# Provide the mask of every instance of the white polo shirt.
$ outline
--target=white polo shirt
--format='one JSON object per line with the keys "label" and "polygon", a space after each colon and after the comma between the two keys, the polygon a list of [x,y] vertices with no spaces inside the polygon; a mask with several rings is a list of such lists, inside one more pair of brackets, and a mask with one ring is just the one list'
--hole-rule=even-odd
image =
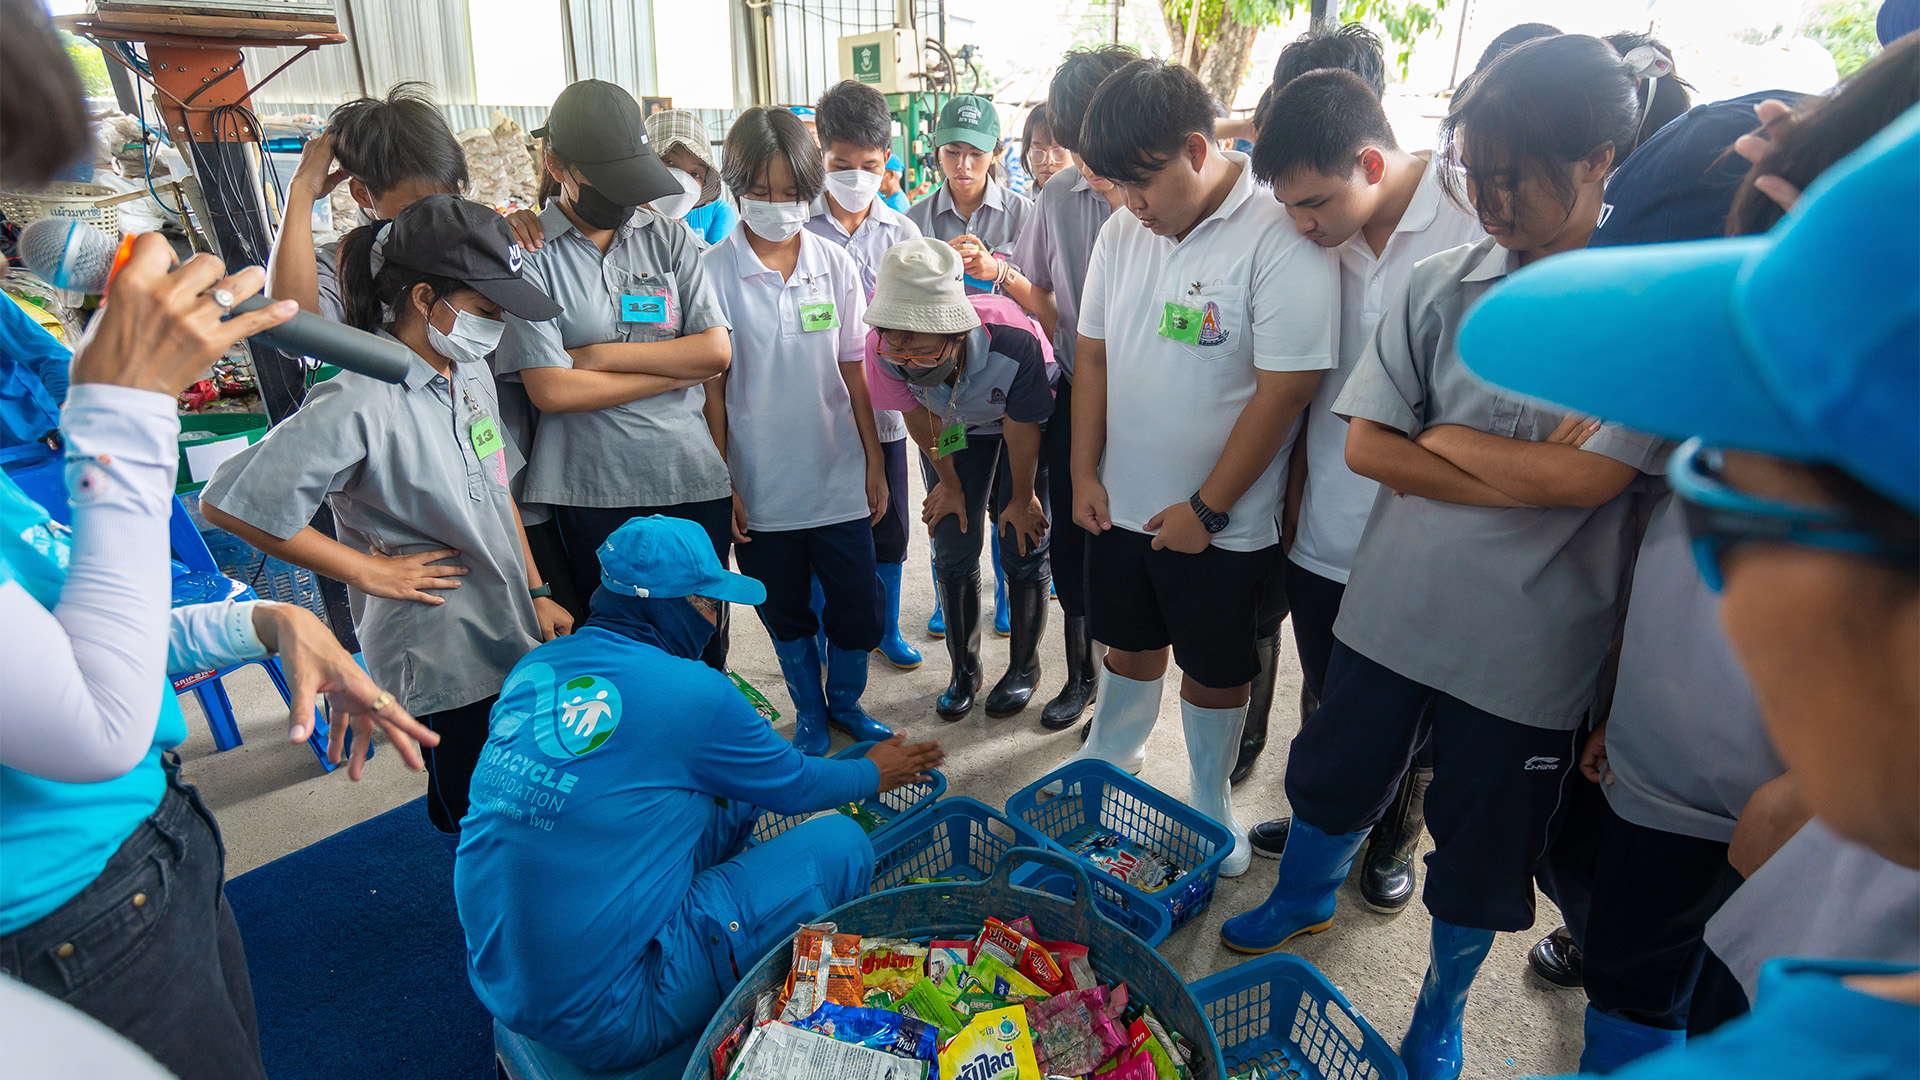
{"label": "white polo shirt", "polygon": [[1378,482],[1350,471],[1344,455],[1349,423],[1330,410],[1390,301],[1405,287],[1414,263],[1436,253],[1485,238],[1477,218],[1447,198],[1441,186],[1439,169],[1428,165],[1412,199],[1378,257],[1359,232],[1335,250],[1340,266],[1339,366],[1325,375],[1307,412],[1306,449],[1308,474],[1290,560],[1312,573],[1345,584],[1379,488]]}
{"label": "white polo shirt", "polygon": [[[813,201],[807,229],[839,246],[851,256],[861,275],[865,297],[871,299],[876,286],[878,263],[887,250],[896,244],[922,236],[919,229],[908,217],[876,197],[870,205],[868,215],[854,232],[849,235],[827,207],[828,195],[824,192]],[[879,441],[889,443],[905,439],[909,434],[899,411],[875,409],[875,416]]]}
{"label": "white polo shirt", "polygon": [[[712,281],[735,329],[733,360],[726,379],[727,458],[735,489],[744,503],[749,528],[758,531],[790,531],[866,519],[865,455],[856,426],[851,399],[838,364],[864,362],[865,293],[857,266],[843,249],[804,229],[795,271],[785,279],[765,266],[748,244],[745,229],[737,229],[707,255]],[[838,326],[803,330],[803,316],[824,316],[828,305]]]}
{"label": "white polo shirt", "polygon": [[[1239,414],[1256,393],[1256,371],[1312,371],[1333,368],[1339,289],[1336,256],[1298,234],[1285,210],[1254,180],[1246,155],[1228,151],[1224,156],[1240,173],[1219,208],[1180,241],[1152,234],[1131,213],[1113,213],[1095,243],[1079,314],[1079,333],[1105,342],[1107,354],[1107,442],[1100,472],[1114,525],[1144,533],[1146,522],[1169,506],[1186,503],[1215,468]],[[1211,541],[1227,550],[1257,551],[1278,543],[1277,515],[1292,434],[1273,462],[1229,511],[1231,523]],[[1202,313],[1192,345],[1159,333],[1169,303]]]}

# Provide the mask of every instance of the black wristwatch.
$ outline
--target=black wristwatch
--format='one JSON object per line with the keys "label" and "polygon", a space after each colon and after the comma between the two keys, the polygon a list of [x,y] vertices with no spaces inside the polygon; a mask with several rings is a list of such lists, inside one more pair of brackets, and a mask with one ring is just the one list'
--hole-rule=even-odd
{"label": "black wristwatch", "polygon": [[550,583],[542,583],[541,585],[528,587],[531,598],[536,599],[552,597],[552,588]]}
{"label": "black wristwatch", "polygon": [[1218,534],[1228,526],[1230,519],[1228,513],[1211,510],[1203,501],[1197,490],[1191,497],[1189,503],[1191,508],[1200,522],[1210,534]]}

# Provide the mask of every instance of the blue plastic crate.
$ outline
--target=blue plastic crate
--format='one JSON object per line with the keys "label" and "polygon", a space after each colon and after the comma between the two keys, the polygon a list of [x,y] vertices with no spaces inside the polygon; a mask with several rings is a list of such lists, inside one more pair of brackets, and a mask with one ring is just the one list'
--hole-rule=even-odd
{"label": "blue plastic crate", "polygon": [[1394,1050],[1313,964],[1295,955],[1273,952],[1193,984],[1191,989],[1220,1045],[1230,1075],[1255,1080],[1406,1080],[1406,1070]]}
{"label": "blue plastic crate", "polygon": [[[930,770],[928,782],[906,785],[864,800],[864,805],[882,819],[882,823],[869,837],[876,841],[885,833],[928,808],[946,792],[947,780],[938,770]],[[812,817],[812,813],[783,815],[768,811],[756,821],[750,835],[753,843],[763,842]],[[832,757],[843,760],[862,758],[875,744],[870,742],[852,744]]]}
{"label": "blue plastic crate", "polygon": [[[1016,793],[1007,803],[1006,812],[1046,837],[1051,848],[1066,853],[1068,836],[1087,825],[1100,825],[1145,847],[1180,868],[1180,874],[1168,888],[1149,893],[1105,873],[1088,860],[1078,860],[1089,868],[1099,903],[1109,916],[1124,922],[1139,922],[1135,909],[1143,904],[1165,908],[1175,929],[1205,908],[1213,898],[1221,864],[1235,843],[1229,829],[1169,795],[1099,760],[1071,761]],[[1040,792],[1055,780],[1062,784],[1061,794],[1047,799]]]}
{"label": "blue plastic crate", "polygon": [[876,864],[870,892],[875,893],[910,883],[908,878],[938,878],[981,882],[990,877],[1007,851],[1015,847],[1046,847],[1043,837],[982,802],[962,796],[938,799],[929,809],[875,840]]}

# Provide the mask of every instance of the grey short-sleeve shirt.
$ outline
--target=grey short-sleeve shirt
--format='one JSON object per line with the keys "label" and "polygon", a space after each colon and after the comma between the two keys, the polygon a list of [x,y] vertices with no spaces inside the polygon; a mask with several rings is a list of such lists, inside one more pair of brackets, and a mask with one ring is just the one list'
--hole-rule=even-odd
{"label": "grey short-sleeve shirt", "polygon": [[1056,364],[1064,375],[1071,378],[1078,335],[1078,311],[1095,242],[1114,209],[1103,194],[1092,188],[1078,169],[1070,165],[1053,176],[1039,194],[1014,249],[1013,262],[1036,287],[1053,292],[1057,315],[1053,345]]}
{"label": "grey short-sleeve shirt", "polygon": [[[1632,548],[1627,525],[1634,512],[1635,488],[1597,508],[1485,508],[1396,494],[1382,487],[1356,553],[1353,572],[1334,630],[1339,641],[1400,674],[1511,722],[1567,731],[1580,725],[1595,699],[1597,681],[1618,624]],[[1417,262],[1399,299],[1388,309],[1331,410],[1344,418],[1366,418],[1414,436],[1434,425],[1453,424],[1519,440],[1545,440],[1565,415],[1484,383],[1465,369],[1454,347],[1458,326],[1476,300],[1518,266],[1516,256],[1489,238]],[[1657,471],[1657,439],[1607,423],[1583,447],[1644,471]]]}
{"label": "grey short-sleeve shirt", "polygon": [[[967,334],[965,363],[951,385],[944,382],[930,388],[906,384],[915,400],[933,415],[937,429],[953,423],[963,423],[969,432],[986,435],[1002,433],[1003,420],[1025,423],[1044,423],[1051,415],[1055,403],[1039,339],[1032,333],[1016,326],[983,324]],[[905,382],[883,365],[879,376]]]}
{"label": "grey short-sleeve shirt", "polygon": [[[495,370],[504,376],[539,367],[572,367],[568,349],[611,342],[665,340],[729,325],[690,232],[682,224],[642,208],[619,230],[604,256],[555,205],[540,215],[547,239],[541,251],[525,253],[522,276],[564,307],[558,319],[534,324],[507,314],[507,328],[495,358]],[[536,428],[522,497],[529,502],[592,507],[663,506],[725,498],[732,493],[728,473],[704,418],[705,388],[694,386],[591,412],[543,413]],[[663,293],[670,298],[666,322],[623,321],[623,297]]]}
{"label": "grey short-sleeve shirt", "polygon": [[224,461],[202,493],[202,500],[282,540],[306,529],[323,498],[332,507],[341,544],[394,557],[445,548],[459,553],[448,561],[468,568],[459,588],[440,591],[446,602],[438,605],[376,597],[349,589],[351,609],[371,675],[414,715],[432,713],[476,702],[498,692],[512,666],[540,640],[508,481],[522,463],[511,438],[482,460],[474,450],[470,428],[482,412],[500,424],[492,377],[484,364],[459,363],[444,377],[416,356],[404,382],[392,385],[347,371],[312,388],[301,407],[253,446]]}
{"label": "grey short-sleeve shirt", "polygon": [[316,248],[316,279],[318,303],[322,315],[333,322],[345,322],[344,303],[337,268],[337,256],[340,240],[333,240]]}
{"label": "grey short-sleeve shirt", "polygon": [[[981,203],[970,219],[962,217],[956,210],[948,187],[944,185],[909,208],[906,215],[918,228],[921,235],[949,242],[962,235],[975,235],[996,255],[1012,260],[1016,244],[1025,227],[1032,210],[1032,202],[997,182],[989,180]],[[968,292],[991,291],[968,281]]]}

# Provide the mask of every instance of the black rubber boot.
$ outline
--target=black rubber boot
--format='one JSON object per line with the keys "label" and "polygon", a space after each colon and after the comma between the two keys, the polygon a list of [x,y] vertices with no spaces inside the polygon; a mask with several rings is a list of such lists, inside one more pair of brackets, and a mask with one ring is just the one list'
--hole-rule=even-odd
{"label": "black rubber boot", "polygon": [[946,626],[945,642],[952,666],[952,674],[949,686],[939,699],[936,708],[937,714],[947,721],[955,721],[970,713],[983,682],[980,654],[980,572],[977,566],[959,575],[938,577],[938,581]]}
{"label": "black rubber boot", "polygon": [[1563,925],[1538,942],[1528,953],[1529,968],[1542,982],[1554,989],[1581,989],[1584,985],[1582,952],[1574,942],[1568,928]]}
{"label": "black rubber boot", "polygon": [[1424,796],[1434,774],[1431,766],[1416,764],[1402,777],[1398,793],[1383,819],[1374,827],[1366,850],[1360,882],[1361,897],[1368,907],[1381,913],[1396,913],[1405,908],[1413,896],[1417,882],[1415,859],[1424,826]]}
{"label": "black rubber boot", "polygon": [[1036,581],[1008,580],[1007,585],[1010,619],[1009,668],[990,693],[985,703],[985,711],[990,718],[1005,718],[1019,713],[1027,706],[1039,683],[1041,670],[1038,654],[1047,619],[1050,579],[1042,578]]}
{"label": "black rubber boot", "polygon": [[1066,616],[1063,629],[1067,675],[1065,684],[1057,696],[1045,705],[1040,723],[1048,730],[1062,730],[1075,724],[1097,697],[1098,669],[1088,616]]}
{"label": "black rubber boot", "polygon": [[1261,667],[1251,683],[1249,706],[1242,734],[1236,763],[1230,775],[1230,782],[1236,785],[1247,777],[1266,745],[1269,719],[1275,693],[1280,635],[1276,633],[1255,641]]}

